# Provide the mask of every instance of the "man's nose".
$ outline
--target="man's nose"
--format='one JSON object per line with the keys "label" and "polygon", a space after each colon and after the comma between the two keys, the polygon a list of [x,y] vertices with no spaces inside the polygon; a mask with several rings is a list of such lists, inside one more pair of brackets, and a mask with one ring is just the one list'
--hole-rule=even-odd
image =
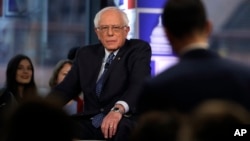
{"label": "man's nose", "polygon": [[108,30],[107,34],[108,32],[108,35],[112,36],[114,34],[113,27],[109,27]]}

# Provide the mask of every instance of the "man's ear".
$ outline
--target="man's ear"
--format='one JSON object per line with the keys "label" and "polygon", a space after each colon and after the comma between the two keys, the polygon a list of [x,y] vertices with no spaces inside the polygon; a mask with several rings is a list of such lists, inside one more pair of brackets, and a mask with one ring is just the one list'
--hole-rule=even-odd
{"label": "man's ear", "polygon": [[99,39],[100,39],[98,29],[96,27],[94,30],[98,38]]}
{"label": "man's ear", "polygon": [[130,30],[130,26],[126,27],[127,32],[131,31]]}
{"label": "man's ear", "polygon": [[94,28],[95,33],[98,35],[98,29],[96,28]]}
{"label": "man's ear", "polygon": [[170,43],[173,38],[170,32],[169,32],[165,27],[164,30],[166,38],[168,38],[169,42],[170,40]]}
{"label": "man's ear", "polygon": [[125,30],[126,31],[126,35],[127,37],[130,30],[130,27],[128,25]]}
{"label": "man's ear", "polygon": [[205,32],[206,32],[208,36],[212,33],[213,27],[211,21],[207,21],[205,27]]}

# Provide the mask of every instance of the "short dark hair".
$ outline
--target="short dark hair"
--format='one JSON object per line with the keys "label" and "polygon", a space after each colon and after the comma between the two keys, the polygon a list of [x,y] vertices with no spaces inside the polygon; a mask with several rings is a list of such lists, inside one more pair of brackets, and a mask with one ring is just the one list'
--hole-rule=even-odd
{"label": "short dark hair", "polygon": [[203,3],[199,0],[168,0],[165,5],[164,8],[162,15],[162,24],[166,29],[169,32],[174,36],[180,38],[191,33],[192,31],[197,30],[203,29],[206,23],[206,18],[207,20],[206,12]]}

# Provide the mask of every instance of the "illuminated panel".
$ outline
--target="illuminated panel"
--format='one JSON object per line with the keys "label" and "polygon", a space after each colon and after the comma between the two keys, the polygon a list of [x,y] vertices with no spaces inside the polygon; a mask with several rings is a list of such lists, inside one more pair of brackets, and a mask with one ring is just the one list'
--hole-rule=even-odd
{"label": "illuminated panel", "polygon": [[170,67],[176,63],[178,62],[178,61],[177,57],[173,54],[172,50],[161,23],[161,18],[162,8],[166,0],[153,0],[155,1],[147,0],[138,0],[137,11],[137,24],[137,31],[138,35],[137,37],[144,40],[149,42],[151,46],[152,50],[152,56],[151,60],[152,60],[151,66],[153,70],[152,70],[151,74],[154,76],[160,73],[164,70]]}
{"label": "illuminated panel", "polygon": [[173,65],[178,61],[177,57],[173,54],[171,47],[167,38],[165,35],[163,28],[161,24],[161,18],[162,8],[166,0],[114,0],[115,5],[126,12],[128,16],[130,24],[129,25],[131,30],[130,31],[128,35],[128,39],[131,38],[137,38],[142,39],[150,43],[152,50],[151,66],[152,70],[151,74],[154,76]]}

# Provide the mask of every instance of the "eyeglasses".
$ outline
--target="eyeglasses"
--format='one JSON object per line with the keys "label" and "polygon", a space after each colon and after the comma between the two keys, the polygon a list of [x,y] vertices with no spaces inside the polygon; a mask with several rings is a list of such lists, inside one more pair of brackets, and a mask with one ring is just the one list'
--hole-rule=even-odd
{"label": "eyeglasses", "polygon": [[104,33],[108,32],[111,27],[111,29],[112,31],[116,33],[119,33],[124,27],[128,27],[127,26],[123,26],[114,25],[110,26],[102,26],[95,28]]}

